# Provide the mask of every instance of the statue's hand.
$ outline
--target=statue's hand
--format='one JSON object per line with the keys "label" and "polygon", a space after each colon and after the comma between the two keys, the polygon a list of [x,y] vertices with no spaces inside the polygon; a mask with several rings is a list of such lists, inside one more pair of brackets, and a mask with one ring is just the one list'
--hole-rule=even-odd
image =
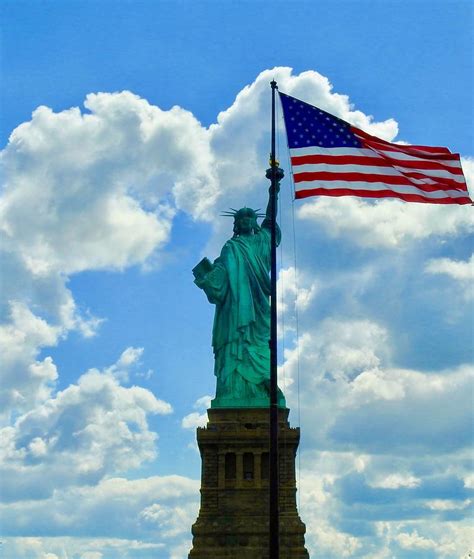
{"label": "statue's hand", "polygon": [[[284,175],[284,171],[278,165],[275,169],[270,168],[266,170],[266,175],[267,179],[272,180],[273,175],[273,171],[275,173],[277,194],[279,192],[280,186],[279,182],[283,179]],[[271,189],[270,192],[271,194]]]}

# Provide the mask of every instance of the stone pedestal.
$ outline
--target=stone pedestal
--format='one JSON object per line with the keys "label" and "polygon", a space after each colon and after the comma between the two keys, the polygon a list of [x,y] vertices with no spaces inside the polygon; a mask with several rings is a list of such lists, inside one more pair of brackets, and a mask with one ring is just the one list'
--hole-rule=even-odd
{"label": "stone pedestal", "polygon": [[[198,518],[192,528],[193,538],[193,547],[189,554],[189,559],[268,559],[269,530],[269,410],[261,408],[242,409],[208,409],[209,421],[206,428],[197,428],[197,439],[202,459],[201,504]],[[310,559],[304,544],[305,526],[298,515],[296,500],[295,458],[300,434],[299,428],[290,428],[288,421],[289,409],[280,409],[279,414],[279,471],[280,559]]]}

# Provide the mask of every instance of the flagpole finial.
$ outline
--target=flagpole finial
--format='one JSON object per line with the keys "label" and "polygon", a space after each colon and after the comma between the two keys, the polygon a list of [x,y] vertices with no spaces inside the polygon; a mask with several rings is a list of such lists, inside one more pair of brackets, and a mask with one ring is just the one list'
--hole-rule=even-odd
{"label": "flagpole finial", "polygon": [[274,78],[270,83],[272,89],[278,89],[277,83]]}

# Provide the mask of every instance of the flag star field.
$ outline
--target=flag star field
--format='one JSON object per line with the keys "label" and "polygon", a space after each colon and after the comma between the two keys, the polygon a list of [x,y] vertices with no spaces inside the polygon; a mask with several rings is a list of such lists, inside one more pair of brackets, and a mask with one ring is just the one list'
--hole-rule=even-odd
{"label": "flag star field", "polygon": [[354,146],[355,147],[362,147],[361,143],[351,131],[349,124],[328,113],[301,101],[282,94],[280,94],[283,110],[288,115],[286,118],[287,125],[288,143],[289,148],[299,148],[313,145],[326,148]]}
{"label": "flag star field", "polygon": [[205,425],[216,382],[211,342],[214,308],[194,283],[193,268],[206,257],[213,262],[233,233],[232,208],[267,208],[272,79],[278,83],[276,157],[285,174],[279,195],[278,220],[282,236],[278,252],[278,374],[293,426],[302,428],[296,465],[298,511],[306,527],[306,543],[311,559],[467,559],[474,554],[472,443],[474,220],[472,204],[474,170],[473,115],[472,2],[465,0],[269,2],[54,0],[4,0],[0,5],[2,40],[0,104],[0,537],[1,559],[187,559],[200,503],[201,458],[196,443],[196,428]]}

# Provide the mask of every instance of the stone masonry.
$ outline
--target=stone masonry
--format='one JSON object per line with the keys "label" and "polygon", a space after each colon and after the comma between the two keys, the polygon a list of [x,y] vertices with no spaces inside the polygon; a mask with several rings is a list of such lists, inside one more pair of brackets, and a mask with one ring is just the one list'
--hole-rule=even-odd
{"label": "stone masonry", "polygon": [[[189,559],[268,559],[269,530],[269,410],[261,408],[242,409],[208,409],[209,421],[206,428],[197,428],[197,439],[202,459],[201,504],[198,518],[192,528],[193,538],[193,547],[189,554]],[[288,421],[289,409],[280,409],[279,414],[279,492],[280,528],[280,559],[310,559],[304,544],[305,526],[298,514],[296,503],[295,459],[300,435],[299,428],[290,428]]]}

